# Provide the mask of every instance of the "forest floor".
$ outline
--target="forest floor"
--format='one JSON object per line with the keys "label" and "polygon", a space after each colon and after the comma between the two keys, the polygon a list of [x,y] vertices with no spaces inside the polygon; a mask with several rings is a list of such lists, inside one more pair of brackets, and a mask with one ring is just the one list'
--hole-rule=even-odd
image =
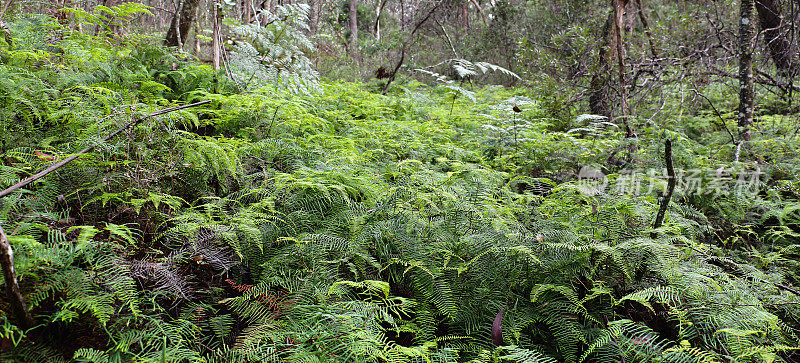
{"label": "forest floor", "polygon": [[[6,52],[0,68],[1,145],[0,188],[4,189],[89,145],[96,149],[0,201],[0,219],[13,247],[22,290],[37,325],[24,332],[7,315],[0,315],[0,360],[164,361],[616,361],[798,361],[800,318],[800,147],[790,117],[762,115],[752,141],[743,147],[729,141],[735,118],[700,109],[674,116],[633,119],[638,137],[627,139],[615,120],[582,114],[530,89],[494,87],[436,87],[401,79],[385,97],[379,85],[320,81],[316,91],[300,94],[277,86],[242,92],[207,65],[184,60],[158,47],[139,45],[120,48],[76,41],[64,44],[64,54],[33,48]],[[206,100],[207,104],[147,119],[113,139],[101,142],[110,132],[150,111]],[[665,140],[671,140],[677,186],[668,206],[665,202]],[[660,228],[651,228],[662,203],[667,214]]]}

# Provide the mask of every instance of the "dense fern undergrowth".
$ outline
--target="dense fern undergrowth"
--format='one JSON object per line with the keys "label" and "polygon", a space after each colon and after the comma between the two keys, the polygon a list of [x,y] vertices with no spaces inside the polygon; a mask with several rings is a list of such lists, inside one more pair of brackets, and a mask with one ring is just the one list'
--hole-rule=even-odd
{"label": "dense fern undergrowth", "polygon": [[[62,34],[52,21],[43,17],[12,22],[13,46],[3,45],[0,68],[0,187],[5,188],[86,146],[97,145],[95,151],[0,201],[0,220],[14,248],[21,286],[37,325],[23,332],[9,316],[0,315],[0,361],[144,361],[639,362],[791,362],[800,360],[800,223],[798,146],[779,122],[766,123],[737,163],[721,122],[702,111],[675,119],[637,120],[638,137],[628,141],[614,124],[595,117],[554,116],[551,100],[525,89],[433,87],[402,81],[385,97],[377,85],[318,81],[304,91],[265,81],[258,89],[246,89],[206,66],[141,40]],[[613,193],[631,169],[663,168],[663,141],[673,140],[676,168],[710,170],[752,170],[759,159],[767,177],[750,194],[728,188],[718,193],[675,195],[662,228],[650,228],[659,206],[658,193]],[[149,119],[110,142],[98,141],[121,125],[156,109],[209,99],[211,104]],[[606,189],[589,195],[576,178],[582,166],[604,166],[611,182]]]}

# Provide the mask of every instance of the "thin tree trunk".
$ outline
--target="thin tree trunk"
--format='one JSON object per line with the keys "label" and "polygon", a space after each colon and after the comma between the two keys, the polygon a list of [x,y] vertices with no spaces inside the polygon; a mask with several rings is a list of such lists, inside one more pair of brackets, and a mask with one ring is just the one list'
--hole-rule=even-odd
{"label": "thin tree trunk", "polygon": [[614,24],[614,41],[616,49],[616,55],[618,66],[618,85],[620,93],[620,102],[622,117],[622,121],[626,131],[626,137],[633,137],[635,136],[629,122],[629,112],[627,96],[627,89],[625,77],[623,42],[622,36],[625,11],[629,0],[613,0],[615,21]]}
{"label": "thin tree trunk", "polygon": [[601,39],[598,51],[598,64],[597,69],[592,78],[590,86],[591,92],[589,99],[589,105],[591,113],[607,117],[611,117],[611,113],[608,101],[608,82],[607,78],[610,71],[610,59],[616,48],[610,46],[612,42],[611,37],[613,31],[614,13],[608,15],[601,34]]}
{"label": "thin tree trunk", "polygon": [[[178,14],[182,14],[182,11],[186,1],[180,1],[176,14],[173,18],[173,24],[170,29],[174,30],[175,38],[179,52],[183,54],[183,47],[185,40],[183,39],[185,34],[188,33],[188,27],[186,32],[181,30],[181,20],[182,16],[178,16]],[[165,44],[167,41],[165,39]]]}
{"label": "thin tree trunk", "polygon": [[753,121],[755,89],[753,79],[753,64],[752,62],[755,32],[755,5],[754,0],[740,0],[740,20],[739,43],[740,47],[739,64],[740,99],[738,121],[738,125],[740,129],[740,136],[743,141],[749,141],[751,136],[750,131]]}
{"label": "thin tree trunk", "polygon": [[427,15],[418,22],[402,44],[400,52],[400,56],[398,61],[390,74],[386,84],[383,89],[382,94],[386,95],[388,91],[390,86],[395,79],[400,68],[405,60],[407,48],[410,44],[414,36],[421,26],[429,20],[434,13],[441,5],[445,0],[439,0],[429,11]]}
{"label": "thin tree trunk", "polygon": [[310,13],[309,14],[309,26],[312,34],[316,34],[318,30],[319,26],[321,0],[309,0]]}
{"label": "thin tree trunk", "polygon": [[402,31],[406,30],[405,1],[406,0],[400,0],[400,26]]}
{"label": "thin tree trunk", "polygon": [[243,8],[244,19],[244,23],[246,24],[250,24],[252,20],[252,0],[245,0],[243,4],[244,10]]}
{"label": "thin tree trunk", "polygon": [[222,16],[220,0],[214,0],[213,4],[213,9],[214,19],[213,23],[212,46],[212,65],[215,70],[220,70],[221,48],[221,28]]}
{"label": "thin tree trunk", "polygon": [[376,8],[376,19],[374,27],[375,36],[377,41],[381,41],[381,17],[385,7],[388,3],[388,0],[378,0]]}
{"label": "thin tree trunk", "polygon": [[639,19],[642,24],[642,26],[647,37],[651,53],[654,58],[658,57],[657,56],[657,49],[654,42],[652,34],[649,28],[649,25],[641,0],[635,0],[638,11]]}
{"label": "thin tree trunk", "polygon": [[351,54],[353,57],[357,57],[358,49],[358,34],[357,11],[357,0],[349,0],[349,19],[350,41],[350,46],[349,44]]}
{"label": "thin tree trunk", "polygon": [[462,27],[465,29],[469,28],[470,24],[469,19],[469,2],[466,0],[461,0],[460,8],[461,8]]}
{"label": "thin tree trunk", "polygon": [[201,39],[202,29],[200,19],[200,9],[199,5],[196,9],[194,28],[195,28],[194,49],[195,54],[199,58],[201,54],[202,49],[201,44]]}
{"label": "thin tree trunk", "polygon": [[164,45],[167,46],[176,46],[181,47],[186,38],[186,36],[194,22],[193,21],[194,17],[197,12],[196,9],[200,1],[201,0],[184,0],[178,5],[178,10],[174,16],[165,38]]}
{"label": "thin tree trunk", "polygon": [[624,46],[622,31],[625,25],[626,13],[630,12],[629,8],[634,3],[629,0],[611,0],[612,11],[609,15],[602,30],[598,52],[598,66],[591,80],[589,103],[590,111],[594,114],[610,117],[614,114],[611,110],[609,97],[611,88],[609,84],[613,71],[612,60],[617,59],[618,81],[621,107],[622,120],[626,128],[626,134],[630,137],[634,134],[628,124],[629,111],[627,101],[627,92],[624,75],[625,71],[624,64]]}
{"label": "thin tree trunk", "polygon": [[163,9],[166,9],[166,2],[163,0],[159,0],[159,10],[157,18],[158,22],[158,28],[159,30],[163,28],[166,22],[166,11]]}
{"label": "thin tree trunk", "polygon": [[1,226],[0,227],[0,264],[4,277],[6,294],[11,310],[19,325],[24,329],[29,329],[33,324],[33,320],[20,291],[14,265],[13,250]]}
{"label": "thin tree trunk", "polygon": [[783,16],[781,12],[781,2],[778,0],[755,0],[755,6],[758,16],[760,26],[764,33],[764,41],[772,59],[776,67],[781,74],[785,76],[794,76],[797,72],[797,68],[794,47],[783,31]]}
{"label": "thin tree trunk", "polygon": [[13,45],[13,38],[11,34],[10,30],[8,26],[2,18],[0,16],[0,32],[2,35],[8,47],[11,48]]}

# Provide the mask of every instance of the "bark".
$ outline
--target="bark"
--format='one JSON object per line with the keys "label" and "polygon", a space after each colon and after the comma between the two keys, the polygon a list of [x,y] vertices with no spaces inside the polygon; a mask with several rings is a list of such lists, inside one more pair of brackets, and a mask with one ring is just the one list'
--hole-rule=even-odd
{"label": "bark", "polygon": [[609,88],[607,76],[610,72],[610,63],[609,59],[616,50],[616,48],[610,49],[612,31],[613,27],[614,17],[612,12],[609,16],[602,30],[600,45],[598,49],[598,68],[592,78],[590,87],[591,91],[589,99],[589,105],[591,113],[611,118],[608,98]]}
{"label": "bark", "polygon": [[404,0],[400,0],[400,26],[402,31],[406,31],[406,22],[405,5]]}
{"label": "bark", "polygon": [[212,47],[212,65],[215,70],[220,70],[221,48],[221,31],[222,15],[220,0],[215,0],[212,4],[213,8],[212,10],[214,15],[213,24]]}
{"label": "bark", "polygon": [[30,313],[20,291],[16,274],[13,262],[13,250],[1,226],[0,227],[0,264],[4,277],[6,294],[11,311],[17,322],[23,329],[28,329],[34,324]]}
{"label": "bark", "polygon": [[[252,0],[245,0],[243,3],[243,20],[245,24],[250,24],[252,20]],[[313,10],[313,6],[312,4],[312,8]]]}
{"label": "bark", "polygon": [[354,56],[357,56],[358,48],[358,34],[357,11],[357,0],[349,0],[349,17],[350,43],[349,45],[351,54]]}
{"label": "bark", "polygon": [[309,14],[309,23],[310,29],[312,34],[316,34],[319,28],[319,25],[321,0],[309,0],[310,13]]}
{"label": "bark", "polygon": [[173,18],[165,38],[164,45],[167,46],[182,46],[182,44],[186,39],[193,22],[194,17],[197,11],[196,10],[200,0],[183,0],[179,6],[179,10]]}
{"label": "bark", "polygon": [[764,39],[766,47],[776,67],[781,74],[785,76],[793,76],[798,74],[797,69],[794,45],[787,37],[784,31],[784,23],[783,16],[781,12],[781,4],[780,0],[756,0],[755,5],[760,26],[764,33]]}
{"label": "bark", "polygon": [[635,3],[629,0],[611,0],[612,10],[604,25],[601,35],[600,44],[598,50],[598,67],[592,78],[590,86],[591,92],[589,99],[589,105],[592,113],[605,116],[610,118],[613,114],[610,107],[610,76],[614,73],[612,60],[616,60],[618,78],[617,82],[620,96],[622,120],[625,125],[628,137],[634,136],[632,130],[628,125],[628,115],[627,92],[625,79],[623,31],[626,27],[626,19],[630,19],[630,7]]}
{"label": "bark", "polygon": [[8,26],[2,18],[1,16],[0,19],[0,32],[4,38],[5,41],[10,49],[13,45],[13,38],[11,35],[10,30]]}
{"label": "bark", "polygon": [[461,0],[460,8],[461,12],[462,28],[466,29],[470,27],[469,11],[469,2],[466,0]]}
{"label": "bark", "polygon": [[615,18],[614,29],[614,41],[616,48],[616,54],[618,69],[618,86],[620,94],[620,102],[622,117],[622,122],[626,131],[626,137],[635,137],[634,133],[629,123],[629,112],[627,96],[627,89],[625,75],[623,44],[622,34],[623,32],[623,24],[626,14],[625,10],[630,0],[614,0],[614,14]]}
{"label": "bark", "polygon": [[388,0],[378,0],[378,2],[376,8],[376,14],[377,12],[376,19],[374,29],[376,40],[379,41],[381,40],[381,26],[380,28],[381,21],[381,17],[386,4],[388,4]]}
{"label": "bark", "polygon": [[166,23],[166,18],[167,12],[163,9],[166,9],[166,2],[163,0],[159,0],[158,5],[159,9],[157,18],[158,22],[158,29],[162,29]]}
{"label": "bark", "polygon": [[755,91],[753,79],[753,51],[754,39],[756,34],[755,23],[755,5],[754,0],[740,0],[740,16],[739,43],[740,47],[739,66],[740,99],[738,121],[738,125],[740,129],[740,136],[743,141],[750,141],[750,128],[753,122],[754,104]]}
{"label": "bark", "polygon": [[195,35],[194,42],[194,51],[196,56],[200,57],[202,49],[201,46],[201,40],[200,36],[202,33],[202,29],[200,19],[200,7],[197,7],[194,22]]}

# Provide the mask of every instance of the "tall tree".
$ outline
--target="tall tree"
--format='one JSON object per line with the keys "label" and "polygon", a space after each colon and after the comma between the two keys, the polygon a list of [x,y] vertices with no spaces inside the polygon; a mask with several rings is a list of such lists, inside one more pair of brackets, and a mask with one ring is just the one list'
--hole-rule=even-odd
{"label": "tall tree", "polygon": [[202,51],[201,44],[201,37],[200,37],[202,30],[200,19],[200,8],[199,5],[196,9],[196,12],[194,20],[194,27],[195,33],[194,44],[194,48],[195,54],[199,57]]}
{"label": "tall tree", "polygon": [[243,22],[246,24],[250,24],[252,20],[252,0],[245,0],[242,2],[243,12]]}
{"label": "tall tree", "polygon": [[377,41],[381,41],[381,19],[384,9],[384,7],[388,4],[388,0],[377,0],[376,7],[376,18],[375,22],[374,29],[375,36]]}
{"label": "tall tree", "polygon": [[349,0],[349,19],[350,41],[350,51],[353,56],[357,56],[358,46],[358,33],[357,10],[357,0]]}
{"label": "tall tree", "polygon": [[316,34],[319,28],[320,16],[321,9],[322,7],[321,0],[308,0],[309,10],[309,26],[312,34]]}
{"label": "tall tree", "polygon": [[221,32],[222,15],[222,5],[219,0],[214,0],[212,3],[213,24],[212,43],[212,64],[215,71],[220,69],[222,38]]}
{"label": "tall tree", "polygon": [[622,34],[623,32],[623,25],[629,0],[613,0],[614,18],[614,43],[616,47],[616,56],[618,68],[618,86],[620,94],[620,105],[622,117],[622,121],[626,132],[626,137],[635,137],[634,133],[629,123],[629,110],[627,97],[627,89],[625,77],[625,71]]}
{"label": "tall tree", "polygon": [[172,21],[165,37],[164,45],[169,46],[182,46],[185,42],[190,29],[193,23],[193,20],[196,13],[196,9],[199,4],[200,0],[181,0],[178,4],[178,10],[173,17]]}
{"label": "tall tree", "polygon": [[755,91],[753,77],[753,57],[754,39],[756,35],[755,22],[755,0],[740,0],[740,14],[739,45],[740,49],[739,62],[740,102],[738,109],[738,125],[740,129],[740,139],[745,142],[750,140],[750,128],[753,122],[754,104]]}
{"label": "tall tree", "polygon": [[797,65],[795,48],[790,40],[786,35],[785,28],[784,17],[781,11],[781,0],[756,0],[755,5],[758,16],[759,24],[764,33],[764,41],[767,49],[776,67],[781,74],[785,76],[792,76],[797,75]]}
{"label": "tall tree", "polygon": [[[592,113],[608,117],[612,116],[609,100],[609,96],[611,88],[609,77],[613,72],[612,60],[617,60],[619,82],[624,83],[623,41],[622,33],[624,29],[625,16],[629,11],[629,7],[634,3],[629,0],[611,0],[612,10],[603,26],[598,49],[598,63],[590,84],[591,93],[589,99],[589,105]],[[623,105],[624,112],[627,117],[627,105]]]}

